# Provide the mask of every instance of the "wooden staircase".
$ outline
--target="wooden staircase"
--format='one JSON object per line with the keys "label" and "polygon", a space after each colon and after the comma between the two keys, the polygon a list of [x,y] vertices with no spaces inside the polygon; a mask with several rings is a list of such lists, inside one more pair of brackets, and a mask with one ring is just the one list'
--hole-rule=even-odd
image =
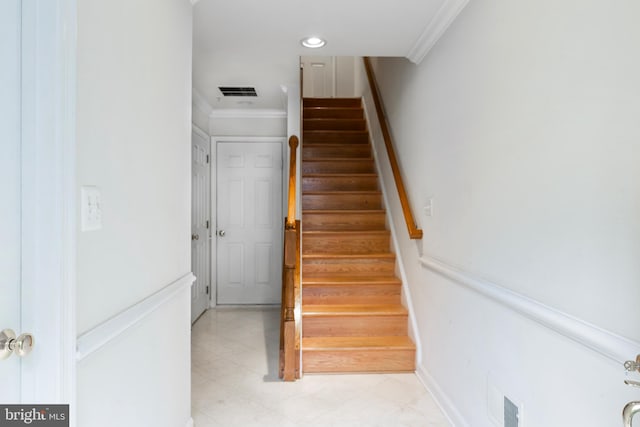
{"label": "wooden staircase", "polygon": [[323,99],[305,98],[303,108],[302,189],[302,368],[304,373],[371,372],[413,372],[415,368],[415,345],[408,336],[408,313],[401,303],[401,282],[395,275],[395,256],[390,250],[390,232],[386,229],[385,212],[360,99]]}

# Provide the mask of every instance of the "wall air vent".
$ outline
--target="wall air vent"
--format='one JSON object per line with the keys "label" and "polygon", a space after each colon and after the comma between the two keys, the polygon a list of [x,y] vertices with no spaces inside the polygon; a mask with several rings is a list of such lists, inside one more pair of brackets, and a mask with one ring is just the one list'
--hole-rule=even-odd
{"label": "wall air vent", "polygon": [[257,97],[257,93],[254,87],[219,87],[219,89],[223,95],[223,96],[228,97]]}

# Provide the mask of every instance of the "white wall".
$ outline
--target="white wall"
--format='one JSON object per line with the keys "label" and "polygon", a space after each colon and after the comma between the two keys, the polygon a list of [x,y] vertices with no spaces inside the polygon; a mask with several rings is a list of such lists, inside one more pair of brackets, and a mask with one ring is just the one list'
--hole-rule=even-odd
{"label": "white wall", "polygon": [[[78,186],[95,185],[101,189],[103,229],[78,233],[77,278],[77,325],[80,336],[190,272],[190,193],[191,71],[191,4],[184,0],[152,0],[124,1],[78,0],[78,53],[77,144]],[[78,365],[78,426],[113,425],[116,419],[119,426],[140,426],[142,414],[147,414],[153,426],[184,426],[190,418],[189,314],[190,306],[181,293],[177,299],[159,308],[138,326],[128,330]],[[166,347],[167,338],[180,344]]]}
{"label": "white wall", "polygon": [[284,111],[274,114],[268,112],[264,114],[259,113],[252,115],[250,111],[246,110],[240,110],[235,117],[233,112],[227,113],[228,117],[217,116],[215,110],[209,121],[209,127],[212,135],[217,136],[256,136],[263,137],[267,136],[282,137],[286,136],[287,132],[287,125],[286,114]]}
{"label": "white wall", "polygon": [[[419,67],[403,59],[379,59],[375,67],[413,207],[425,235],[422,242],[409,241],[396,199],[390,205],[397,230],[424,353],[419,369],[443,402],[449,397],[448,411],[459,424],[487,427],[487,378],[525,406],[523,425],[548,427],[565,425],[598,426],[619,424],[621,407],[639,394],[623,385],[622,366],[421,265],[418,258],[438,259],[474,279],[485,279],[568,315],[634,341],[631,347],[640,348],[640,268],[640,168],[640,125],[640,58],[634,54],[640,31],[633,18],[640,13],[637,2],[555,2],[548,0],[530,3],[480,0],[471,2]],[[434,198],[434,216],[425,218],[421,210],[428,196]]]}

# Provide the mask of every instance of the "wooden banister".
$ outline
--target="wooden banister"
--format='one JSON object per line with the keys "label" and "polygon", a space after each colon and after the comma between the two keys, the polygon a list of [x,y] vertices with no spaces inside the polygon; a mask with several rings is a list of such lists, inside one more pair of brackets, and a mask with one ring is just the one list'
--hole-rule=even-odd
{"label": "wooden banister", "polygon": [[405,220],[408,230],[411,239],[421,239],[423,236],[423,231],[417,227],[409,202],[394,149],[387,118],[385,114],[381,98],[369,56],[363,59],[377,114],[383,136],[386,149],[399,196]]}
{"label": "wooden banister", "polygon": [[283,267],[282,296],[280,332],[280,347],[279,376],[285,381],[293,381],[300,376],[299,361],[300,341],[299,326],[296,321],[295,314],[296,303],[298,299],[300,283],[300,221],[296,221],[296,199],[297,149],[299,142],[297,136],[291,136],[289,140],[290,149],[288,203],[285,221]]}
{"label": "wooden banister", "polygon": [[296,210],[296,191],[297,157],[297,148],[299,144],[298,136],[293,135],[289,138],[290,156],[289,166],[288,197],[288,202],[287,219],[286,228],[292,228],[295,226]]}

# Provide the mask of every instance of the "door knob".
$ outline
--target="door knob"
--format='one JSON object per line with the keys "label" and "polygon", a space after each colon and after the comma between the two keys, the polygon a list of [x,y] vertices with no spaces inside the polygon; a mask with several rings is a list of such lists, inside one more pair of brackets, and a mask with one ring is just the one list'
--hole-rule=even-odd
{"label": "door knob", "polygon": [[192,234],[191,238],[193,242],[193,240],[199,240],[199,235],[197,234]]}
{"label": "door knob", "polygon": [[224,237],[226,233],[225,232],[224,230],[220,230],[218,233],[218,234],[220,237]]}
{"label": "door knob", "polygon": [[4,329],[0,334],[0,360],[7,359],[13,353],[21,357],[28,355],[32,350],[34,346],[34,338],[32,334],[28,333],[24,333],[17,337],[14,331],[10,329]]}

